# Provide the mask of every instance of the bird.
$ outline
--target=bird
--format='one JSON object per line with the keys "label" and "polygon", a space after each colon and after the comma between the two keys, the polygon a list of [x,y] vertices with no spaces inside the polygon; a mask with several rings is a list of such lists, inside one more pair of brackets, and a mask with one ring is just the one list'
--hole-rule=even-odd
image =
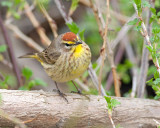
{"label": "bird", "polygon": [[64,96],[64,95],[60,90],[57,85],[57,81],[59,83],[69,82],[67,81],[72,81],[78,92],[80,92],[73,81],[76,78],[80,77],[87,69],[91,61],[91,52],[89,46],[76,35],[75,33],[71,32],[67,32],[65,33],[60,35],[55,38],[48,47],[41,52],[28,54],[18,57],[21,58],[33,58],[39,61],[43,67],[45,71],[48,75],[55,83],[57,89],[59,93],[63,98]]}

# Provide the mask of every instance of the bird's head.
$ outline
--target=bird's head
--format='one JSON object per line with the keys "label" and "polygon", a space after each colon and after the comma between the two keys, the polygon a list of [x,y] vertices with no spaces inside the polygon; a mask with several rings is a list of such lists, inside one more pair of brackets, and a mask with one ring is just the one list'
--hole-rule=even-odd
{"label": "bird's head", "polygon": [[84,41],[81,41],[77,35],[72,32],[68,32],[64,34],[63,35],[61,41],[62,44],[66,50],[73,50],[77,48],[81,48],[80,47],[83,42]]}

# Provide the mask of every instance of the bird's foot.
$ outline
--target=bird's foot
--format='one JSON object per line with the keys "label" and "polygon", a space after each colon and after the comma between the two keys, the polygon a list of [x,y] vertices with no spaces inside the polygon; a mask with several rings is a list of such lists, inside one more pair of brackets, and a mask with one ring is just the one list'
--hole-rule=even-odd
{"label": "bird's foot", "polygon": [[75,91],[71,91],[71,93],[74,93],[84,96],[89,100],[91,99],[86,95],[88,94],[84,94],[80,91],[82,90],[78,90],[77,92]]}
{"label": "bird's foot", "polygon": [[71,91],[71,93],[76,93],[80,95],[83,95],[81,91],[82,90],[77,90],[79,91]]}
{"label": "bird's foot", "polygon": [[68,103],[68,101],[66,97],[67,95],[61,92],[60,90],[55,90],[55,89],[52,91],[56,91],[59,95],[60,96]]}

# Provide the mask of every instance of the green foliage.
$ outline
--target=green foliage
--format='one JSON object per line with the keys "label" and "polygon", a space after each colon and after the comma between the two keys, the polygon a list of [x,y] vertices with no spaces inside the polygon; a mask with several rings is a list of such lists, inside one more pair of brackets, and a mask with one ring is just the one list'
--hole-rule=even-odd
{"label": "green foliage", "polygon": [[23,90],[31,90],[33,87],[41,85],[42,86],[47,86],[47,84],[42,80],[38,78],[31,80],[31,78],[33,74],[32,70],[26,67],[25,66],[22,70],[22,75],[23,75],[25,79],[25,83],[24,86],[23,86],[18,89]]}
{"label": "green foliage", "polygon": [[67,23],[67,25],[71,32],[76,33],[74,34],[78,34],[78,32],[81,39],[82,40],[84,41],[84,35],[85,29],[84,29],[80,31],[80,29],[76,23],[74,22],[70,23],[72,24]]}
{"label": "green foliage", "polygon": [[124,83],[129,83],[130,81],[130,77],[128,73],[127,74],[128,70],[134,65],[128,60],[125,60],[124,64],[118,64],[117,69],[117,71],[120,77]]}
{"label": "green foliage", "polygon": [[160,14],[160,13],[159,11],[156,15],[156,9],[154,8],[150,8],[151,13],[152,11],[152,16],[150,17],[150,21],[148,22],[152,23],[154,21],[158,22]]}
{"label": "green foliage", "polygon": [[150,9],[151,6],[148,1],[143,0],[142,3],[142,7],[149,7]]}
{"label": "green foliage", "polygon": [[72,5],[71,3],[70,11],[74,12],[78,6],[78,4],[79,0],[72,0]]}
{"label": "green foliage", "polygon": [[19,11],[24,9],[25,1],[23,0],[3,0],[2,2],[1,0],[1,5],[7,7],[8,9],[8,13],[14,17],[14,18],[19,19],[20,19],[20,16],[18,12]]}
{"label": "green foliage", "polygon": [[33,74],[32,70],[26,67],[22,69],[22,75],[27,79],[25,80],[29,80]]}
{"label": "green foliage", "polygon": [[0,80],[0,88],[4,89],[8,89],[9,86],[8,83],[10,76],[6,76],[5,75],[4,80]]}
{"label": "green foliage", "polygon": [[86,14],[83,19],[82,19],[84,23],[80,25],[81,28],[85,28],[87,31],[85,33],[85,42],[90,46],[93,58],[94,57],[99,56],[99,52],[102,44],[100,43],[103,42],[101,37],[99,33],[99,30],[97,25],[96,20],[93,14]]}
{"label": "green foliage", "polygon": [[130,25],[136,25],[138,23],[139,19],[137,18],[136,18],[133,20],[128,22],[127,24]]}
{"label": "green foliage", "polygon": [[142,2],[141,0],[134,0],[135,3],[137,7],[139,15],[142,13],[142,4],[141,6]]}
{"label": "green foliage", "polygon": [[147,84],[151,86],[154,91],[155,91],[156,95],[154,98],[156,99],[160,99],[160,80],[158,71],[156,71],[154,75],[154,78],[152,78],[146,82]]}
{"label": "green foliage", "polygon": [[5,52],[7,50],[7,46],[5,45],[0,45],[0,53],[3,52]]}
{"label": "green foliage", "polygon": [[75,22],[70,23],[72,24],[68,23],[67,24],[67,25],[71,32],[72,32],[76,34],[78,34],[79,30],[79,28]]}
{"label": "green foliage", "polygon": [[122,104],[120,102],[115,99],[114,99],[110,97],[104,96],[105,99],[107,103],[108,113],[111,114],[112,114],[113,107],[114,109],[116,106]]}
{"label": "green foliage", "polygon": [[115,126],[117,127],[115,128],[124,128],[119,125],[121,124],[119,124]]}

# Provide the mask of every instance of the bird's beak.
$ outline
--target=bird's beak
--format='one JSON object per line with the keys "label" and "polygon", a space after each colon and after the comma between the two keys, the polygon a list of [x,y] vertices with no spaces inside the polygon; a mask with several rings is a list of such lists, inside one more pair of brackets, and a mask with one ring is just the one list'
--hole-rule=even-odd
{"label": "bird's beak", "polygon": [[76,45],[82,44],[82,41],[76,41]]}

